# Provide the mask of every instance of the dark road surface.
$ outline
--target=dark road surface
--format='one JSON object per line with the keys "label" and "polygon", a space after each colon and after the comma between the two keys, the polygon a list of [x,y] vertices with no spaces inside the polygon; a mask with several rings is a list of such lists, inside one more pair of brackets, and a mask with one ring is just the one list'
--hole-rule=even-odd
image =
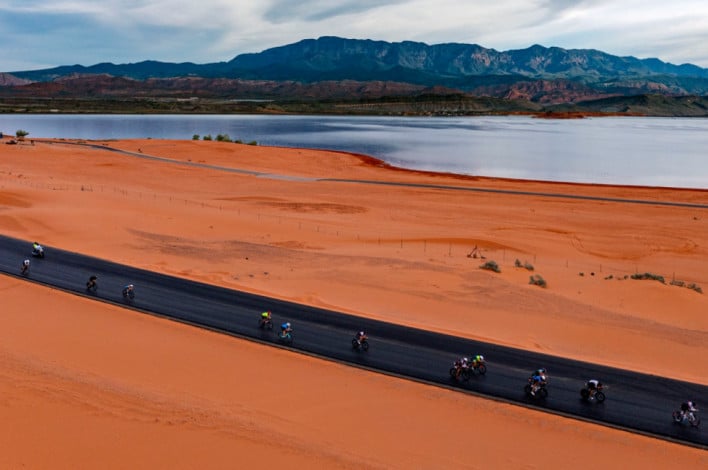
{"label": "dark road surface", "polygon": [[[0,272],[19,277],[22,259],[31,259],[31,267],[26,279],[73,293],[199,326],[279,346],[276,330],[281,322],[290,321],[295,332],[291,349],[370,369],[556,413],[625,429],[702,448],[708,449],[707,422],[696,428],[672,423],[672,413],[683,400],[692,399],[700,409],[708,409],[708,387],[702,385],[586,363],[382,322],[199,283],[117,264],[45,246],[46,259],[31,258],[31,242],[0,236]],[[483,354],[487,360],[488,371],[485,376],[473,376],[469,381],[458,383],[451,379],[448,372],[454,360],[459,356]],[[530,372],[540,367],[547,367],[549,376],[549,398],[538,400],[525,397],[523,389]],[[589,378],[599,378],[607,387],[607,400],[602,404],[581,402],[579,391]],[[371,348],[368,352],[355,352],[350,345],[355,332],[362,329],[369,333]],[[272,310],[276,327],[273,332],[258,329],[259,315],[265,310]],[[135,284],[136,297],[129,305],[121,296],[122,285]],[[92,273],[99,277],[97,294],[87,294],[84,284]]]}

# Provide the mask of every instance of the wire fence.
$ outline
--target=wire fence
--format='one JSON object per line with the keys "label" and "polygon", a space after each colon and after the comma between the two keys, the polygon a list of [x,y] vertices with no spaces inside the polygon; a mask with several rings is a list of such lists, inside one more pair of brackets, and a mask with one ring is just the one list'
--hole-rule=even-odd
{"label": "wire fence", "polygon": [[630,279],[634,276],[648,273],[657,278],[663,277],[665,283],[700,289],[701,285],[708,285],[708,269],[697,272],[682,272],[678,266],[670,272],[654,272],[650,260],[633,263],[606,261],[600,263],[592,259],[549,257],[512,249],[486,247],[478,240],[484,237],[478,233],[468,233],[451,239],[448,233],[437,235],[429,231],[412,236],[401,233],[394,222],[380,222],[377,232],[354,230],[349,226],[340,226],[330,220],[318,222],[311,217],[304,217],[298,213],[276,214],[254,210],[232,201],[217,203],[181,197],[173,194],[130,190],[116,186],[89,183],[39,182],[18,174],[0,171],[0,191],[19,186],[46,191],[99,193],[109,194],[144,202],[166,203],[211,211],[218,217],[237,217],[258,223],[260,228],[277,232],[275,225],[285,225],[289,228],[316,234],[316,238],[324,240],[333,239],[350,243],[365,244],[372,254],[401,256],[421,260],[443,260],[449,263],[451,259],[458,260],[459,265],[480,267],[488,261],[494,261],[503,269],[527,269],[530,275],[541,276],[543,268],[564,268],[568,270],[568,274],[614,280]]}

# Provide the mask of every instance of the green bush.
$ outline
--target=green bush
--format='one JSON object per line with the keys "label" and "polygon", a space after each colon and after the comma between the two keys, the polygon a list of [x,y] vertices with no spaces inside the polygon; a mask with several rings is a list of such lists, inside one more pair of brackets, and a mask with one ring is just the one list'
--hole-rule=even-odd
{"label": "green bush", "polygon": [[703,293],[701,287],[694,283],[687,283],[683,281],[679,280],[671,280],[670,285],[681,287],[684,287],[695,291],[699,293]]}
{"label": "green bush", "polygon": [[192,136],[192,140],[198,140],[200,139],[200,135],[199,134],[195,134]]}
{"label": "green bush", "polygon": [[203,136],[203,140],[206,141],[212,141],[212,136],[210,134],[206,134],[208,135]]}
{"label": "green bush", "polygon": [[700,286],[696,285],[695,283],[691,283],[686,286],[688,288],[702,294],[703,292]]}
{"label": "green bush", "polygon": [[515,262],[515,266],[520,268],[524,268],[530,271],[532,271],[534,270],[534,266],[527,261],[523,261],[525,262],[523,263],[518,259],[516,259]]}
{"label": "green bush", "polygon": [[481,269],[490,270],[495,272],[500,273],[501,271],[498,265],[495,261],[491,260],[479,266]]}
{"label": "green bush", "polygon": [[546,282],[540,275],[536,274],[530,276],[530,284],[537,285],[541,287],[545,288],[547,287],[547,283]]}
{"label": "green bush", "polygon": [[216,138],[217,141],[222,142],[231,142],[231,140],[228,134],[218,134]]}
{"label": "green bush", "polygon": [[646,272],[648,273],[637,273],[632,275],[631,277],[632,279],[643,280],[655,280],[665,284],[665,280],[663,276],[657,275],[650,273]]}

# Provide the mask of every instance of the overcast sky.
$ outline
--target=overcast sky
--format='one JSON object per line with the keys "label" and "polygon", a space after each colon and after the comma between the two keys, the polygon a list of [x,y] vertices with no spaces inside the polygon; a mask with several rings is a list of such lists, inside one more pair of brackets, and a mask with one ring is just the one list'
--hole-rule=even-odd
{"label": "overcast sky", "polygon": [[674,64],[689,63],[708,68],[708,0],[342,0],[0,0],[0,71],[20,71],[75,64],[92,65],[102,62],[125,63],[147,60],[202,63],[227,61],[242,53],[256,52],[310,38],[329,36],[397,42],[408,40],[437,44],[453,42],[475,44],[501,51],[526,48],[534,44],[572,49],[597,49],[614,55],[644,58],[655,57]]}

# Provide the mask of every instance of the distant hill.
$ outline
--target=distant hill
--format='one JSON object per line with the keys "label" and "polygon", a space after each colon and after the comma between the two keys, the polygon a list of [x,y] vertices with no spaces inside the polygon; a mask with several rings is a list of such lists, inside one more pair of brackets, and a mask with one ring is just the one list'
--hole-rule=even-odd
{"label": "distant hill", "polygon": [[0,96],[52,96],[79,97],[90,89],[93,97],[140,96],[247,98],[289,99],[331,99],[461,93],[469,96],[519,99],[542,104],[577,103],[594,99],[653,94],[671,97],[708,94],[708,69],[689,64],[675,65],[658,60],[615,56],[591,49],[566,49],[534,45],[528,48],[501,52],[474,44],[455,43],[432,45],[408,41],[394,43],[382,41],[322,37],[318,39],[308,39],[256,53],[241,54],[229,61],[203,64],[148,61],[130,64],[103,63],[90,66],[74,65],[34,71],[20,71],[0,75]]}
{"label": "distant hill", "polygon": [[708,79],[708,70],[689,64],[677,66],[654,59],[641,60],[633,57],[618,57],[592,49],[573,50],[535,45],[525,49],[500,52],[473,44],[440,44],[431,46],[417,42],[392,43],[381,41],[344,39],[335,37],[321,37],[271,49],[255,54],[243,54],[224,64],[220,64],[221,70],[233,77],[269,79],[292,79],[305,81],[353,79],[358,80],[387,80],[411,82],[428,86],[437,85],[461,87],[478,86],[482,77],[505,77],[507,81],[534,79],[578,79],[586,84],[630,78],[649,77],[657,78],[665,76]]}
{"label": "distant hill", "polygon": [[33,82],[31,80],[23,79],[13,75],[6,73],[0,73],[0,86],[19,86],[28,84]]}

